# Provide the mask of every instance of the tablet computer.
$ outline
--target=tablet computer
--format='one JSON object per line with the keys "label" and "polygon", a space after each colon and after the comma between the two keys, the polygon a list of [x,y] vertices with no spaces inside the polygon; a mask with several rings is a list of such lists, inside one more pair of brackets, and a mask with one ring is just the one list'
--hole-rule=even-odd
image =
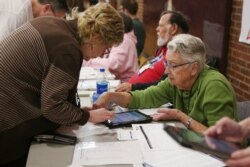
{"label": "tablet computer", "polygon": [[164,130],[179,143],[184,146],[215,156],[221,159],[225,160],[229,158],[231,153],[241,148],[238,145],[218,139],[206,136],[202,135],[204,134],[194,132],[184,128],[180,128],[171,126],[165,125]]}
{"label": "tablet computer", "polygon": [[114,128],[128,126],[130,127],[132,124],[141,123],[147,123],[152,121],[152,118],[149,116],[137,110],[129,110],[124,112],[116,113],[115,117],[111,120],[105,121],[104,124],[110,128]]}

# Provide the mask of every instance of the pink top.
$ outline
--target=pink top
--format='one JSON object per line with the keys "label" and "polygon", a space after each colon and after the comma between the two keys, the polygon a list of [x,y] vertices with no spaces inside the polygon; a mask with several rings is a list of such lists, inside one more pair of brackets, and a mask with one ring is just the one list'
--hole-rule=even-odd
{"label": "pink top", "polygon": [[116,76],[116,79],[118,79],[122,82],[128,81],[138,70],[138,62],[136,46],[137,41],[133,31],[128,33],[124,34],[124,39],[122,43],[118,46],[112,48],[109,55],[105,55],[103,58],[99,57],[97,58],[91,59],[88,61],[83,60],[83,66],[85,67],[89,67],[98,68],[103,67],[107,69]]}

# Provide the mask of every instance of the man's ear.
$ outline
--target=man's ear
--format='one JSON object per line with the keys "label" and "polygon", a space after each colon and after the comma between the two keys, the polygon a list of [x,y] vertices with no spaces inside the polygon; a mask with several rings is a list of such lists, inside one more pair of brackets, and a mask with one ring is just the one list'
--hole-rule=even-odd
{"label": "man's ear", "polygon": [[52,10],[52,5],[50,4],[44,4],[42,7],[42,9],[40,13],[40,16],[49,16],[54,15],[53,8]]}
{"label": "man's ear", "polygon": [[171,34],[173,35],[177,34],[179,30],[179,29],[178,25],[174,23],[175,24],[170,25],[172,26],[172,28],[171,31],[172,29]]}

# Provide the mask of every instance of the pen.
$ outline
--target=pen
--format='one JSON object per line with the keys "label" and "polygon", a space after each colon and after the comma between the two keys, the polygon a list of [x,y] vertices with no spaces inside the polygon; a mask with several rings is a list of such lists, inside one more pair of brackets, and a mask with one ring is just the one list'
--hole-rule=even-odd
{"label": "pen", "polygon": [[152,149],[153,148],[148,137],[145,132],[142,126],[140,126],[140,130],[141,130],[147,142],[150,149]]}

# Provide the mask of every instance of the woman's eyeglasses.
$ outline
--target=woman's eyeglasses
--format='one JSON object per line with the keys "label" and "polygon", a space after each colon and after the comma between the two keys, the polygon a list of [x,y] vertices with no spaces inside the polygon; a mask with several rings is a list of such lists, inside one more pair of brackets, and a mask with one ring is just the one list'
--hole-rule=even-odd
{"label": "woman's eyeglasses", "polygon": [[192,64],[193,63],[197,61],[183,63],[181,64],[172,65],[172,63],[167,61],[165,61],[165,64],[168,69],[173,70],[177,68],[188,64]]}

